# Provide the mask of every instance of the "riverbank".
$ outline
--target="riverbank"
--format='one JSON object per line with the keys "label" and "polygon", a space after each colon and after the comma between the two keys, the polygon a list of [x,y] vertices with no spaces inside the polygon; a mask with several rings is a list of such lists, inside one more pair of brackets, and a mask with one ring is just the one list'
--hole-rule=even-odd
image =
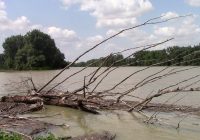
{"label": "riverbank", "polygon": [[[1,112],[0,113],[0,119],[1,117],[0,125],[0,129],[17,132],[21,133],[30,137],[34,137],[35,135],[39,135],[44,133],[56,127],[69,127],[65,124],[61,124],[59,125],[41,121],[36,119],[40,119],[40,117],[36,118],[32,117],[21,117],[17,115],[20,115],[43,110],[45,108],[44,104],[49,105],[60,106],[60,107],[76,109],[82,111],[92,114],[97,114],[96,112],[101,115],[101,111],[118,110],[127,111],[130,109],[130,105],[133,106],[137,105],[140,102],[132,101],[125,101],[116,104],[114,100],[91,100],[87,100],[87,102],[82,101],[81,105],[77,100],[74,100],[76,96],[71,96],[71,94],[65,96],[67,100],[62,100],[61,102],[60,96],[56,95],[48,95],[20,96],[19,95],[13,96],[5,96],[1,98],[0,107]],[[195,115],[200,115],[200,108],[195,108],[188,106],[169,105],[165,104],[157,104],[151,103],[144,107],[144,111],[161,113],[163,112],[167,113],[178,112],[186,114]],[[80,99],[80,95],[76,98]],[[138,106],[138,110],[142,106]],[[108,140],[106,139],[99,139],[102,140]]]}
{"label": "riverbank", "polygon": [[[32,112],[26,112],[17,114],[15,117],[20,117],[32,119],[55,125],[52,129],[46,131],[53,133],[56,137],[63,136],[70,136],[75,137],[95,132],[101,132],[104,130],[110,131],[112,134],[116,134],[116,140],[132,140],[133,138],[145,140],[151,138],[154,140],[167,140],[171,139],[173,140],[180,139],[185,140],[189,139],[198,140],[199,136],[200,120],[198,113],[199,96],[198,92],[193,92],[188,88],[190,91],[182,93],[176,94],[176,97],[171,100],[169,100],[171,96],[164,96],[158,99],[153,100],[154,103],[161,103],[156,105],[149,103],[149,106],[142,111],[144,112],[127,112],[129,107],[122,102],[124,101],[133,106],[139,102],[128,102],[126,99],[132,100],[134,97],[129,96],[121,100],[120,104],[121,110],[112,100],[103,102],[99,105],[88,104],[83,101],[83,105],[90,107],[100,113],[100,115],[96,115],[82,111],[81,108],[72,108],[64,106],[55,106],[57,100],[63,102],[57,98],[49,99],[45,98],[44,101],[54,102],[54,106],[45,105],[47,102],[43,104],[44,109]],[[15,95],[27,95],[27,90],[21,83],[23,77],[32,77],[35,84],[39,87],[45,83],[54,75],[59,71],[35,71],[31,72],[27,71],[28,72],[4,72],[0,74],[1,79],[0,83],[1,87],[1,97],[9,94],[10,96]],[[193,69],[190,73],[186,72],[169,78],[164,79],[140,89],[131,94],[142,99],[146,99],[146,95],[150,95],[151,91],[155,91],[153,95],[160,89],[164,88],[166,86],[188,78],[199,73],[199,69]],[[103,91],[110,88],[123,78],[123,77],[141,69],[141,68],[131,67],[127,68],[120,68],[116,71],[112,73],[110,77],[106,79],[104,83],[99,87],[98,91]],[[97,68],[89,68],[84,74],[80,74],[65,82],[60,89],[71,92],[83,86],[84,75],[89,74]],[[155,67],[146,72],[136,75],[121,86],[115,90],[121,92],[132,87],[136,83],[148,75],[162,69],[162,67],[155,68]],[[72,68],[65,72],[62,77],[50,86],[62,80],[62,78],[66,77],[80,70],[82,68]],[[143,122],[155,113],[160,115],[156,115],[157,122],[153,124],[147,124]],[[164,107],[166,101],[169,101],[168,104],[175,104],[177,105]],[[182,119],[179,129],[176,129],[179,122]],[[71,105],[77,105],[77,101],[73,101]],[[64,124],[68,127],[59,127]],[[59,91],[57,95],[63,94]],[[174,98],[174,93],[170,94]],[[82,90],[79,94],[83,95]],[[86,97],[90,96],[88,92]],[[93,89],[91,85],[90,89]],[[74,99],[72,97],[68,99]],[[175,138],[171,138],[172,135]],[[178,91],[176,86],[176,91]]]}
{"label": "riverbank", "polygon": [[[48,133],[49,130],[54,129],[57,127],[69,127],[65,124],[57,125],[52,123],[48,123],[43,121],[36,120],[44,117],[23,117],[18,115],[20,115],[28,113],[35,112],[44,108],[35,104],[16,103],[10,102],[0,102],[0,111],[1,109],[0,116],[0,130],[4,130],[0,132],[0,136],[1,140],[6,140],[10,139],[17,140],[33,140],[31,139],[38,140],[86,140],[84,139],[91,140],[114,140],[115,137],[116,136],[106,131],[104,132],[95,133],[88,135],[81,136],[72,138],[71,136],[59,138],[57,138],[52,134],[42,137],[44,136],[40,136],[46,134],[44,133]],[[50,116],[44,116],[47,117],[52,117]]]}

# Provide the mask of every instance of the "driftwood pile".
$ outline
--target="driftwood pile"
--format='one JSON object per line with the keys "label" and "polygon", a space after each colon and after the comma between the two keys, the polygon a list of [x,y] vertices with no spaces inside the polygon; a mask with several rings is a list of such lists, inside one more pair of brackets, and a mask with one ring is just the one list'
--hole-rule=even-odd
{"label": "driftwood pile", "polygon": [[20,135],[26,140],[31,140],[31,137],[38,134],[42,132],[46,132],[50,129],[54,127],[55,127],[55,125],[47,123],[33,119],[29,118],[19,117],[17,115],[29,112],[31,112],[39,110],[43,107],[38,105],[32,104],[21,103],[9,102],[0,102],[0,110],[1,108],[0,117],[0,130],[6,131],[7,132],[16,133]]}
{"label": "driftwood pile", "polygon": [[26,95],[5,96],[1,98],[0,105],[1,115],[11,115],[22,114],[30,112],[37,111],[43,109],[44,105],[51,105],[64,107],[71,108],[75,109],[94,114],[100,114],[100,111],[104,110],[116,110],[129,111],[131,110],[133,106],[135,110],[138,111],[144,110],[149,111],[168,112],[172,112],[179,111],[177,112],[196,114],[200,114],[200,107],[196,107],[179,105],[168,104],[154,103],[149,103],[145,105],[138,101],[127,101],[125,100],[118,102],[115,101],[117,100],[111,99],[98,98],[96,97],[88,99],[84,98],[82,94],[72,94],[68,92],[67,93],[57,92],[51,92],[50,94],[46,94]]}
{"label": "driftwood pile", "polygon": [[[26,113],[28,113],[36,111],[43,109],[44,105],[44,104],[59,105],[57,106],[69,107],[77,109],[80,109],[94,114],[98,114],[98,112],[82,105],[82,103],[78,103],[74,101],[64,103],[61,99],[56,96],[49,95],[37,97],[33,96],[21,96],[15,95],[17,96],[5,96],[1,98],[0,107],[0,129],[9,133],[16,133],[22,136],[24,140],[32,140],[32,137],[37,136],[41,133],[47,132],[52,128],[61,126],[40,121],[36,119],[29,117],[31,118],[19,117],[18,115]],[[114,140],[115,136],[116,135],[112,135],[110,132],[104,131],[106,132],[99,133],[95,133],[88,135],[81,136],[72,138],[70,136],[62,139],[73,140]]]}
{"label": "driftwood pile", "polygon": [[56,127],[52,124],[51,124],[36,120],[32,119],[25,118],[21,117],[10,116],[6,115],[0,115],[0,128],[1,130],[5,130],[11,132],[15,132],[23,134],[27,136],[33,136],[46,131],[46,132],[51,128]]}
{"label": "driftwood pile", "polygon": [[[173,63],[176,60],[188,56],[193,55],[197,52],[183,52],[174,58],[145,67],[133,72],[129,75],[125,77],[119,82],[111,88],[98,91],[98,86],[114,71],[120,67],[112,67],[121,62],[125,61],[134,56],[138,52],[147,50],[163,44],[172,40],[174,38],[167,39],[157,43],[126,49],[116,53],[112,53],[107,56],[102,58],[101,63],[94,71],[89,74],[84,76],[83,82],[83,86],[79,87],[73,91],[69,91],[65,92],[56,90],[57,87],[74,76],[82,72],[91,65],[99,62],[94,62],[74,73],[66,77],[61,81],[53,86],[49,85],[66,70],[72,66],[82,57],[96,48],[100,45],[117,36],[127,31],[144,26],[158,24],[162,23],[185,16],[180,16],[168,19],[161,17],[153,18],[139,25],[124,29],[113,35],[103,40],[86,51],[79,56],[72,62],[54,76],[45,84],[39,88],[33,82],[32,77],[25,81],[31,83],[28,94],[26,95],[5,96],[1,98],[0,107],[0,117],[4,118],[4,123],[0,124],[0,128],[6,128],[6,123],[10,119],[18,120],[13,117],[14,115],[40,110],[46,105],[52,105],[72,108],[99,115],[101,110],[118,110],[135,111],[140,112],[144,110],[153,111],[155,116],[160,112],[164,112],[179,111],[185,113],[192,113],[200,114],[200,108],[195,108],[191,106],[180,106],[173,104],[166,104],[171,98],[167,99],[164,103],[152,103],[152,99],[168,94],[175,94],[175,96],[180,93],[191,92],[200,92],[200,87],[195,87],[193,86],[200,82],[200,75],[196,75],[172,84],[168,85],[164,88],[149,94],[146,98],[141,98],[134,95],[135,91],[147,85],[182,72],[186,72],[192,69],[195,69],[199,67],[190,67],[182,68],[166,66],[141,80],[130,88],[126,89],[122,92],[114,92],[115,89],[130,78],[155,66],[159,66],[166,63],[171,63],[175,66],[178,64]],[[121,54],[128,51],[132,53],[124,58],[114,62],[109,66],[103,69],[104,64],[111,59],[113,55]],[[91,139],[106,140],[110,140],[114,138],[113,136],[106,135],[106,137],[103,135],[92,135]],[[140,100],[138,101],[131,100],[127,101],[126,98],[135,98]],[[196,60],[187,60],[191,62]],[[81,139],[85,139],[85,137],[81,137]],[[179,62],[179,64],[186,62]],[[152,115],[149,120],[153,118]],[[28,133],[29,136],[32,133]],[[48,88],[48,90],[44,90]]]}
{"label": "driftwood pile", "polygon": [[[76,72],[75,72],[70,75],[65,77],[63,80],[52,86],[49,85],[65,71],[66,71],[82,57],[92,51],[98,47],[102,44],[110,40],[123,33],[140,27],[145,26],[164,23],[173,20],[180,18],[186,17],[192,15],[187,15],[185,16],[179,16],[171,18],[167,18],[162,16],[150,19],[138,25],[128,28],[126,28],[109,37],[106,38],[83,53],[79,56],[72,62],[60,71],[54,76],[45,84],[39,88],[36,86],[31,78],[26,81],[32,85],[28,95],[23,96],[19,95],[15,96],[8,96],[2,97],[1,101],[4,102],[23,103],[31,105],[32,109],[40,109],[44,105],[53,105],[73,108],[88,112],[95,114],[99,114],[98,110],[106,109],[107,110],[115,109],[120,110],[137,111],[141,111],[145,109],[150,109],[158,107],[160,111],[165,111],[167,106],[165,103],[161,104],[154,104],[150,102],[154,99],[167,94],[176,94],[184,92],[199,92],[200,88],[191,86],[198,84],[200,81],[199,79],[200,75],[195,75],[193,76],[173,84],[169,85],[164,88],[154,92],[155,93],[149,95],[145,98],[142,98],[134,96],[134,92],[139,89],[144,87],[146,85],[156,82],[160,80],[177,74],[182,72],[186,72],[190,70],[198,68],[198,67],[179,68],[175,67],[168,66],[164,67],[160,70],[153,73],[149,75],[135,84],[130,88],[126,89],[122,92],[114,92],[115,89],[132,77],[142,72],[144,72],[154,66],[159,66],[163,64],[170,63],[174,64],[172,66],[178,65],[172,62],[183,57],[194,55],[197,51],[191,52],[185,52],[181,53],[173,58],[145,67],[133,72],[129,75],[125,77],[115,85],[111,88],[98,91],[98,86],[101,85],[108,76],[110,74],[114,71],[120,67],[112,67],[119,63],[127,60],[130,58],[135,56],[138,52],[148,50],[168,42],[174,39],[174,38],[167,39],[156,43],[125,49],[119,52],[114,52],[103,58],[92,63]],[[94,63],[100,63],[98,67],[88,75],[84,75],[83,86],[79,87],[73,91],[65,92],[57,92],[56,89],[58,86],[67,81],[74,76],[82,72]],[[125,52],[129,52],[130,54],[124,58],[117,60],[112,63],[107,67],[103,69],[101,68],[113,57],[111,56],[121,54]],[[187,107],[171,105],[169,110],[179,111],[186,110],[180,108],[185,108]],[[136,98],[140,100],[138,102],[132,101],[126,101],[127,98]],[[178,62],[179,65],[186,62]],[[194,60],[187,60],[190,61],[196,61]],[[171,99],[167,99],[166,103],[167,101]],[[48,88],[48,90],[44,90]]]}

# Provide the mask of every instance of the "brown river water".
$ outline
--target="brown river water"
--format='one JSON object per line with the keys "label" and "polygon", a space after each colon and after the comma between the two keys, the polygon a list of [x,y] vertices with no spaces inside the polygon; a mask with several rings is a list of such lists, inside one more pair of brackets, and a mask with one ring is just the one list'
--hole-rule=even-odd
{"label": "brown river water", "polygon": [[[171,113],[160,113],[158,116],[160,124],[151,125],[143,123],[144,118],[141,114],[135,113],[131,113],[120,111],[109,111],[101,112],[101,115],[94,115],[71,109],[52,106],[47,106],[45,110],[44,110],[27,115],[35,116],[56,115],[52,117],[40,119],[42,120],[56,124],[66,124],[70,127],[57,128],[50,131],[59,136],[76,136],[94,132],[98,132],[104,130],[110,131],[116,135],[117,140],[191,140],[200,140],[200,116],[194,116],[175,112]],[[59,71],[23,71],[19,72],[12,71],[8,72],[0,72],[0,96],[11,94],[23,94],[23,88],[18,88],[20,81],[27,77],[32,77],[37,86],[42,85],[54,76]],[[146,85],[132,93],[136,96],[145,97],[151,93],[152,94],[165,87],[174,84],[183,80],[194,76],[200,74],[200,68],[197,67],[174,75],[169,76],[150,84]],[[108,89],[130,74],[145,67],[124,67],[118,69],[109,75],[102,84],[98,87],[97,91]],[[113,91],[124,91],[132,87],[146,77],[163,69],[163,67],[154,67],[147,70],[140,72],[129,79]],[[169,103],[181,100],[175,103],[182,105],[200,106],[200,96],[199,92],[192,92],[190,93],[180,93],[172,99],[167,102]],[[59,89],[67,91],[71,91],[78,88],[83,85],[83,77],[97,68],[88,68],[83,72],[75,76],[59,86]],[[52,85],[60,81],[69,75],[81,69],[82,68],[70,68],[61,75]],[[175,70],[174,67],[166,70],[157,75],[161,75],[168,72],[186,69],[191,67],[177,67]],[[174,95],[169,95],[153,100],[155,102],[162,102]],[[185,119],[180,124],[180,129],[176,129],[178,122],[183,119]],[[199,87],[200,83],[196,83],[190,87]],[[152,113],[147,111],[145,114],[149,117]],[[190,81],[191,82],[198,80],[198,77]],[[187,83],[183,83],[180,87],[189,84]],[[130,101],[135,99],[126,98]],[[92,89],[92,84],[90,88]]]}

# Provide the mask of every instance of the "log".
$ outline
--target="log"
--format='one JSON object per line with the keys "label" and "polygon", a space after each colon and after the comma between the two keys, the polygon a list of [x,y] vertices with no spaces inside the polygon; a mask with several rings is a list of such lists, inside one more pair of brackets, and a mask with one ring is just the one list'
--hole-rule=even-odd
{"label": "log", "polygon": [[[176,105],[172,105],[153,103],[149,103],[148,105],[144,106],[137,101],[125,101],[125,100],[122,102],[116,103],[116,101],[111,99],[97,98],[96,97],[92,98],[85,98],[80,94],[60,94],[56,94],[38,95],[31,96],[33,95],[18,96],[20,95],[12,96],[6,96],[2,97],[0,104],[0,109],[1,113],[21,114],[30,111],[35,111],[43,109],[43,105],[51,105],[65,107],[71,108],[75,109],[94,114],[101,114],[96,110],[121,110],[128,111],[131,107],[137,106],[136,110],[137,109],[142,109],[140,108],[150,111],[168,112],[177,111],[181,112],[186,113],[198,114],[200,111],[200,107],[197,108],[185,106]],[[3,103],[5,105],[1,105]]]}
{"label": "log", "polygon": [[[55,95],[37,95],[31,96],[33,95],[21,96],[17,95],[13,96],[5,96],[1,98],[1,102],[14,103],[22,103],[29,104],[29,111],[37,111],[42,109],[43,107],[43,105],[52,105],[64,107],[67,107],[75,109],[84,111],[89,113],[96,114],[101,114],[95,110],[88,105],[83,104],[83,100],[81,99],[76,99],[80,97],[75,96],[75,99],[73,96],[69,97],[64,97],[62,94],[61,96],[57,95],[53,94]],[[85,103],[87,103],[86,101]]]}
{"label": "log", "polygon": [[22,96],[16,95],[14,96],[4,96],[1,98],[1,102],[8,102],[23,103],[29,104],[42,103],[43,101],[43,99],[39,97],[31,96]]}

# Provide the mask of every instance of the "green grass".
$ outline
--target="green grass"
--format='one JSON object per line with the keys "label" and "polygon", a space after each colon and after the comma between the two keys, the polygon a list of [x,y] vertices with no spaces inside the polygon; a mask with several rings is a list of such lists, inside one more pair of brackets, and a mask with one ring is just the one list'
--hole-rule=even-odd
{"label": "green grass", "polygon": [[42,136],[36,138],[33,140],[60,140],[60,138],[56,138],[53,134],[50,133],[49,135],[44,137]]}
{"label": "green grass", "polygon": [[1,131],[0,132],[0,140],[22,140],[22,137],[19,135],[12,133],[8,133]]}
{"label": "green grass", "polygon": [[[0,140],[23,140],[23,139],[20,135],[13,133],[9,133],[2,131],[0,131]],[[52,134],[50,133],[46,136],[42,136],[32,139],[35,140],[62,140],[62,138],[57,138]]]}

